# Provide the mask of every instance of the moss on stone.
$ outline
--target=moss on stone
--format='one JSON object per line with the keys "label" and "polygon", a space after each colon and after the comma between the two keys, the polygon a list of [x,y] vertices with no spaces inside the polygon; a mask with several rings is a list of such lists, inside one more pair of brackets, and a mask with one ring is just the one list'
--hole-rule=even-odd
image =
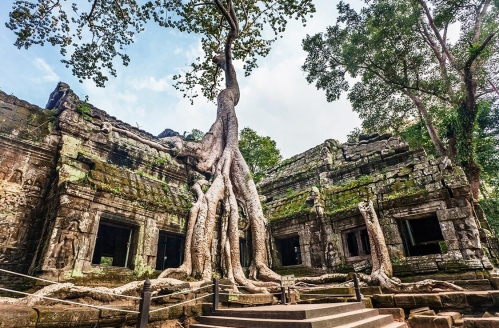
{"label": "moss on stone", "polygon": [[137,279],[140,279],[152,277],[156,269],[149,266],[143,261],[141,256],[137,255],[138,256],[135,256],[133,273]]}
{"label": "moss on stone", "polygon": [[309,191],[301,191],[301,192],[291,195],[278,203],[271,211],[271,220],[279,220],[287,218],[295,217],[307,214],[310,210],[310,209],[305,202]]}

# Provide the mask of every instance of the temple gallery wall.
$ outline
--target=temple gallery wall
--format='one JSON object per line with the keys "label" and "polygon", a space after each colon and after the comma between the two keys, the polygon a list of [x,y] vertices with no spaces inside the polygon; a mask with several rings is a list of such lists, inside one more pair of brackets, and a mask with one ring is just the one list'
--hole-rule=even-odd
{"label": "temple gallery wall", "polygon": [[[182,264],[186,224],[193,197],[189,187],[199,176],[190,167],[188,158],[177,158],[168,145],[159,138],[129,125],[78,99],[67,85],[60,82],[44,109],[0,92],[0,268],[63,281],[81,281],[87,284],[114,286]],[[340,143],[331,139],[270,169],[259,185],[264,211],[270,223],[273,266],[278,272],[359,272],[370,272],[370,245],[364,222],[357,208],[359,202],[366,199],[373,200],[388,247],[396,276],[413,278],[452,273],[453,279],[488,279],[487,271],[497,262],[498,244],[480,210],[471,204],[470,188],[461,167],[443,167],[440,160],[429,158],[423,150],[411,149],[398,137],[377,134],[365,137],[358,143]],[[242,210],[240,224],[241,263],[246,267],[251,263],[251,241]],[[7,275],[0,275],[0,286],[24,285],[26,281]],[[213,246],[214,263],[220,246],[215,235]],[[164,122],[172,128],[176,122]]]}

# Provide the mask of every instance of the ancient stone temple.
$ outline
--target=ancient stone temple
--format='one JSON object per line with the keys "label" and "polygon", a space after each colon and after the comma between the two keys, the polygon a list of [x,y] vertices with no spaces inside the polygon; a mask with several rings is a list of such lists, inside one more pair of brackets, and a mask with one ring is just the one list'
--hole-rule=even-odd
{"label": "ancient stone temple", "polygon": [[[1,92],[0,101],[0,267],[9,270],[64,279],[89,276],[102,283],[119,284],[141,276],[144,272],[178,266],[182,261],[185,224],[191,200],[187,184],[188,172],[185,165],[181,164],[160,146],[147,142],[156,138],[113,117],[77,99],[67,85],[60,84],[44,110]],[[8,275],[0,275],[7,280]]]}
{"label": "ancient stone temple", "polygon": [[477,216],[471,202],[470,188],[461,168],[444,164],[439,160],[428,157],[423,150],[412,150],[400,138],[387,134],[382,135],[375,134],[361,138],[360,142],[340,144],[334,140],[326,140],[323,144],[295,156],[268,170],[267,175],[259,184],[260,190],[265,197],[266,213],[270,220],[276,267],[289,266],[304,266],[331,272],[370,271],[370,244],[364,220],[356,206],[363,200],[372,200],[378,215],[396,277],[428,273],[491,269],[491,261],[496,259],[497,244],[490,234],[490,228],[485,218]]}
{"label": "ancient stone temple", "polygon": [[[186,222],[193,197],[189,186],[195,173],[190,168],[188,159],[177,159],[167,143],[157,137],[120,121],[76,97],[66,84],[59,83],[44,110],[0,91],[0,268],[63,281],[80,281],[85,284],[117,285],[182,264]],[[272,168],[259,185],[265,212],[270,221],[273,268],[305,268],[322,272],[370,271],[370,243],[357,204],[364,199],[372,199],[378,213],[396,275],[414,275],[426,273],[467,271],[490,269],[496,260],[497,246],[485,219],[476,213],[470,201],[470,191],[467,180],[459,167],[444,166],[439,160],[428,158],[422,150],[412,150],[398,138],[387,134],[366,136],[359,143],[343,144],[329,140]],[[246,222],[241,212],[240,232],[242,265],[249,266],[251,259],[251,236],[244,229]],[[0,285],[15,286],[25,282],[10,275],[0,275]],[[216,250],[219,246],[216,241],[212,247]]]}

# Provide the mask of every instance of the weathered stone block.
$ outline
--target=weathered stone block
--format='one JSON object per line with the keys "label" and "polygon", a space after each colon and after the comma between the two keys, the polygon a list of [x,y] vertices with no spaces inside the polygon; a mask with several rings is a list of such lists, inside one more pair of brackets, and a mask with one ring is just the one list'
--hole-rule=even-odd
{"label": "weathered stone block", "polygon": [[436,315],[441,316],[447,316],[451,318],[453,322],[462,318],[462,315],[458,312],[440,312]]}
{"label": "weathered stone block", "polygon": [[449,316],[442,316],[438,315],[440,316],[435,317],[433,321],[433,327],[436,328],[451,328],[452,326],[452,318]]}
{"label": "weathered stone block", "polygon": [[494,317],[496,318],[464,318],[464,323],[463,328],[499,328],[499,317]]}
{"label": "weathered stone block", "polygon": [[464,308],[469,306],[466,300],[466,295],[462,292],[445,292],[443,293],[439,293],[440,298],[442,303],[443,308],[449,307],[447,308]]}
{"label": "weathered stone block", "polygon": [[394,295],[392,294],[374,294],[376,295],[372,295],[371,299],[372,299],[373,306],[377,308],[391,308],[395,306]]}
{"label": "weathered stone block", "polygon": [[432,328],[433,326],[433,322],[435,318],[435,316],[415,315],[410,318],[408,322],[410,327],[413,328]]}
{"label": "weathered stone block", "polygon": [[418,307],[418,306],[415,301],[414,296],[413,294],[395,294],[394,297],[395,304],[397,307],[406,308],[413,308]]}
{"label": "weathered stone block", "polygon": [[405,321],[405,314],[403,309],[401,308],[380,308],[379,310],[379,314],[381,315],[385,315],[389,314],[393,316],[394,320],[394,321],[403,322]]}
{"label": "weathered stone block", "polygon": [[499,290],[491,290],[490,292],[489,290],[489,295],[490,295],[493,301],[494,306],[499,307]]}
{"label": "weathered stone block", "polygon": [[0,311],[0,327],[15,327],[32,328],[36,327],[37,323],[38,315],[36,310],[25,306],[21,306],[3,305]]}
{"label": "weathered stone block", "polygon": [[477,291],[475,292],[469,292],[465,294],[466,296],[467,303],[471,306],[475,308],[488,307],[493,306],[494,303],[491,294],[488,292],[483,292]]}
{"label": "weathered stone block", "polygon": [[490,290],[493,288],[492,287],[489,280],[487,279],[474,279],[472,280],[455,280],[453,283],[467,290],[476,291],[483,291]]}
{"label": "weathered stone block", "polygon": [[431,308],[437,308],[437,309],[442,307],[442,305],[440,297],[438,294],[414,294],[413,298],[415,303],[418,307],[421,306],[427,306]]}
{"label": "weathered stone block", "polygon": [[368,286],[366,287],[360,287],[360,291],[362,295],[371,295],[380,294],[382,293],[381,288],[380,286]]}
{"label": "weathered stone block", "polygon": [[66,307],[56,308],[52,306],[37,306],[36,309],[39,313],[37,327],[48,327],[52,328],[59,327],[91,327],[96,325],[99,321],[100,310],[91,308],[73,307]]}

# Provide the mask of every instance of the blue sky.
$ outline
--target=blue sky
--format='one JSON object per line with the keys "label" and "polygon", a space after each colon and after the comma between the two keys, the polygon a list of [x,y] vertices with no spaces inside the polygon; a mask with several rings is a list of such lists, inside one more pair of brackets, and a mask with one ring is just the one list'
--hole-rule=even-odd
{"label": "blue sky", "polygon": [[[5,0],[0,2],[0,90],[41,107],[45,106],[49,96],[59,81],[67,82],[80,98],[88,95],[90,103],[121,120],[157,135],[167,127],[181,132],[196,128],[206,132],[215,119],[216,105],[204,99],[196,99],[192,107],[172,86],[172,76],[201,54],[200,45],[197,37],[147,24],[145,32],[136,36],[136,42],[128,47],[127,52],[131,58],[130,66],[117,65],[117,78],[110,77],[105,88],[98,88],[90,81],[80,83],[60,61],[61,57],[57,49],[47,45],[43,47],[35,46],[27,50],[18,50],[14,45],[14,34],[4,26],[13,1]],[[239,81],[241,88],[241,100],[236,109],[240,128],[249,127],[261,135],[269,136],[275,140],[285,158],[304,151],[330,138],[346,141],[346,134],[361,124],[345,97],[333,103],[328,103],[323,92],[308,84],[300,68],[305,58],[305,53],[301,48],[301,41],[305,35],[324,31],[326,26],[334,24],[336,16],[336,5],[340,0],[317,0],[317,12],[305,27],[293,20],[289,25],[283,37],[276,42],[269,56],[259,61],[259,67],[248,78],[239,73]],[[349,3],[360,5],[362,1],[356,0]]]}

